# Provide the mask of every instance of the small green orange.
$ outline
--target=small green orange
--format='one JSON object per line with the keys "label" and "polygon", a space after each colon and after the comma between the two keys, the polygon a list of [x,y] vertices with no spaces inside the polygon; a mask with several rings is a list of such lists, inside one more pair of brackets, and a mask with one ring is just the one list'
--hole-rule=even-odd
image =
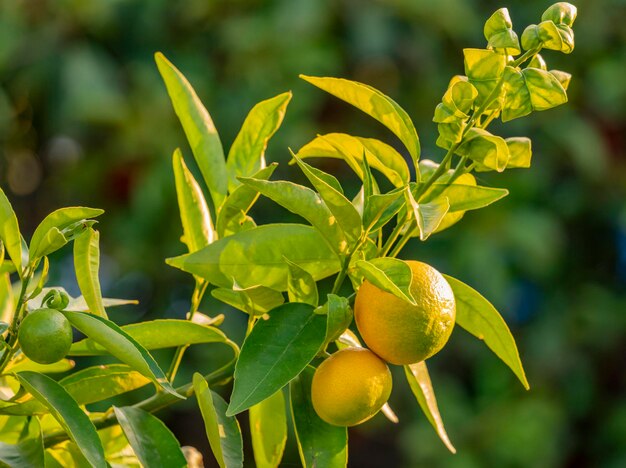
{"label": "small green orange", "polygon": [[59,361],[67,355],[71,346],[73,337],[71,324],[61,312],[53,309],[43,308],[29,313],[20,324],[18,335],[18,339],[22,352],[31,360],[40,364],[50,364]]}
{"label": "small green orange", "polygon": [[341,350],[335,353],[318,366],[313,378],[311,392],[313,407],[320,418],[330,424],[338,426],[352,426],[362,423],[374,416],[388,400],[392,386],[392,378],[388,367],[384,361],[367,349],[354,347]]}
{"label": "small green orange", "polygon": [[445,279],[436,269],[425,263],[416,261],[406,261],[412,272],[411,293],[416,302],[415,305],[382,290],[366,280],[359,288],[355,302],[355,318],[358,329],[367,346],[375,353],[389,363],[401,365],[423,361],[440,351],[447,342],[454,327],[456,315],[455,300],[452,289]]}

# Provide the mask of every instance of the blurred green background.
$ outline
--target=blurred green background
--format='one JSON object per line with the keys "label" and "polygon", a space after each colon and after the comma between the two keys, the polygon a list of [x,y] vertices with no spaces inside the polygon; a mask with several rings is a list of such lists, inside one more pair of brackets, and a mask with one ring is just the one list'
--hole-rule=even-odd
{"label": "blurred green background", "polygon": [[[288,162],[287,147],[298,148],[319,133],[339,131],[381,138],[399,148],[395,138],[374,121],[298,79],[298,73],[346,77],[371,84],[396,99],[415,120],[425,156],[440,160],[432,114],[452,75],[463,73],[463,47],[484,47],[482,23],[497,7],[508,6],[518,33],[538,20],[550,1],[404,0],[187,0],[0,0],[0,183],[15,206],[23,231],[29,235],[47,212],[62,206],[79,204],[107,209],[99,224],[103,240],[102,282],[105,295],[138,298],[142,305],[115,312],[114,318],[121,323],[165,316],[184,317],[192,287],[191,278],[164,265],[163,259],[183,252],[171,167],[171,153],[178,145],[191,156],[153,62],[153,52],[160,50],[189,77],[213,117],[225,147],[229,147],[249,109],[257,102],[290,89],[295,93],[282,128],[270,143],[266,159],[282,163],[276,176],[301,177]],[[402,422],[393,426],[381,416],[350,432],[350,467],[483,467],[626,466],[626,61],[626,1],[579,1],[575,51],[570,56],[545,52],[548,65],[572,73],[570,104],[492,129],[506,136],[527,135],[533,139],[533,169],[481,175],[481,183],[510,189],[512,195],[488,209],[468,214],[463,222],[423,244],[414,239],[402,256],[424,260],[479,289],[501,311],[516,337],[532,389],[525,392],[510,371],[477,340],[458,329],[445,350],[429,361],[442,415],[458,454],[451,456],[437,438],[401,378],[397,379],[391,402]],[[199,447],[212,467],[200,419],[190,403],[163,416],[183,443]],[[54,257],[52,279],[74,291],[71,248]],[[210,314],[227,313],[225,328],[241,338],[242,314],[207,300],[202,310]],[[209,370],[216,360],[213,347],[190,351],[191,363],[182,371]],[[253,211],[258,223],[279,220],[286,213],[263,199]],[[355,190],[356,180],[341,162],[319,161],[319,166],[340,176]],[[291,443],[284,465],[297,466],[297,455]]]}

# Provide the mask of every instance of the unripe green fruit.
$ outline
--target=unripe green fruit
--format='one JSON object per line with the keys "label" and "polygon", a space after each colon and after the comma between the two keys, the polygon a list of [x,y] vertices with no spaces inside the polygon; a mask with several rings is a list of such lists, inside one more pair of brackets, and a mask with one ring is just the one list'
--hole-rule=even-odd
{"label": "unripe green fruit", "polygon": [[44,308],[29,313],[22,322],[19,328],[18,336],[18,340],[23,353],[31,360],[40,364],[50,364],[59,361],[67,355],[71,346],[73,337],[71,324],[62,313],[53,309]]}

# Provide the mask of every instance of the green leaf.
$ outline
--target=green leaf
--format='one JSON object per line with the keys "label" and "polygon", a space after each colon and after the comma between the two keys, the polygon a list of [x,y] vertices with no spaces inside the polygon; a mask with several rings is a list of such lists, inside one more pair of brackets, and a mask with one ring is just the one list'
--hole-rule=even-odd
{"label": "green leaf", "polygon": [[540,69],[528,68],[522,71],[530,96],[531,103],[534,110],[540,111],[552,108],[567,102],[568,98],[565,90],[557,78],[549,72]]}
{"label": "green leaf", "polygon": [[0,274],[0,321],[8,324],[12,322],[15,311],[15,299],[10,278],[10,274],[8,272]]}
{"label": "green leaf", "polygon": [[288,266],[288,287],[287,291],[290,302],[302,302],[317,307],[319,299],[316,282],[310,274],[299,266],[285,257],[284,259]]}
{"label": "green leaf", "polygon": [[[498,80],[504,71],[506,63],[506,56],[492,50],[467,48],[463,50],[465,66],[465,72],[470,82],[478,91],[476,102],[479,106],[483,104],[484,100],[489,96],[494,89]],[[487,110],[498,106],[497,99]]]}
{"label": "green leaf", "polygon": [[[258,198],[259,192],[251,188],[240,185],[231,193],[225,201],[217,217],[216,226],[218,238],[222,238],[240,231],[245,230],[245,226],[249,224],[250,218],[246,215]],[[260,170],[253,177],[257,180],[265,180],[269,178],[277,167],[277,163],[272,163],[267,167]]]}
{"label": "green leaf", "polygon": [[406,189],[407,206],[412,211],[410,211],[417,224],[420,240],[425,241],[430,235],[436,231],[445,216],[449,212],[450,205],[447,197],[439,198],[427,203],[417,203],[410,189]]}
{"label": "green leaf", "polygon": [[[85,299],[82,295],[76,298],[69,295],[65,289],[59,286],[55,286],[53,287],[45,287],[34,297],[28,301],[27,305],[29,310],[34,310],[45,306],[45,302],[44,300],[49,292],[55,290],[59,293],[65,295],[69,298],[69,303],[62,309],[66,310],[80,312],[89,312],[89,307]],[[102,298],[103,304],[105,308],[134,304],[138,304],[138,300],[133,300],[109,298]]]}
{"label": "green leaf", "polygon": [[327,294],[327,302],[316,312],[326,314],[326,333],[325,344],[327,344],[338,339],[346,330],[352,322],[353,318],[353,312],[350,307],[348,299],[334,294]]}
{"label": "green leaf", "polygon": [[227,404],[220,396],[210,390],[206,381],[199,373],[193,375],[193,387],[202,415],[205,425],[206,433],[213,453],[218,463],[221,468],[238,468],[243,466],[243,444],[241,432],[237,419],[233,416],[226,416]]}
{"label": "green leaf", "polygon": [[577,7],[567,2],[559,2],[552,5],[546,9],[541,18],[544,21],[550,20],[557,24],[563,24],[572,27],[577,15]]}
{"label": "green leaf", "polygon": [[234,386],[227,415],[233,415],[239,413],[260,402],[282,388],[293,378],[298,375],[315,356],[324,343],[326,328],[326,321],[324,316],[315,313],[311,305],[300,303],[287,303],[274,309],[268,313],[269,318],[258,321],[244,342],[234,373]]}
{"label": "green leaf", "polygon": [[320,419],[313,407],[311,399],[311,387],[314,371],[312,367],[307,367],[290,383],[290,396],[292,416],[302,465],[306,468],[343,468],[347,466],[348,458],[348,437],[347,428],[331,425]]}
{"label": "green leaf", "polygon": [[516,33],[512,30],[512,24],[509,13],[507,8],[500,8],[486,21],[484,28],[484,35],[488,42],[488,46],[497,50],[502,50],[505,54],[514,55],[518,55],[521,51],[519,40]]}
{"label": "green leaf", "polygon": [[3,190],[0,187],[0,238],[14,265],[21,278],[22,271],[22,257],[23,255],[21,237],[17,218],[10,203]]}
{"label": "green leaf", "polygon": [[[129,366],[112,364],[104,366],[103,365],[86,368],[72,374],[58,381],[79,405],[84,405],[104,400],[136,389],[148,384],[150,380],[133,370]],[[8,407],[2,408],[0,412],[4,414],[27,415],[47,412],[47,408],[37,400],[30,400]]]}
{"label": "green leaf", "polygon": [[264,154],[269,140],[280,127],[292,96],[292,92],[287,92],[256,104],[249,113],[242,126],[230,149],[226,165],[229,178],[229,191],[232,192],[239,184],[237,177],[248,177],[254,174],[266,166]]}
{"label": "green leaf", "polygon": [[416,302],[411,293],[412,271],[408,264],[402,260],[389,257],[390,258],[378,258],[367,261],[363,260],[356,262],[356,266],[369,282],[381,289],[415,306]]}
{"label": "green leaf", "polygon": [[244,288],[259,285],[284,292],[287,288],[288,268],[282,257],[287,257],[310,273],[316,281],[332,275],[339,271],[339,261],[336,255],[328,246],[319,232],[312,227],[296,224],[270,224],[257,227],[219,240],[197,252],[166,260],[169,265],[204,278],[213,284],[223,287],[231,287],[233,279]]}
{"label": "green leaf", "polygon": [[484,342],[515,374],[528,391],[529,387],[514,339],[506,323],[494,307],[482,296],[475,290],[458,280],[444,274],[454,293],[456,302],[456,323],[463,328]]}
{"label": "green leaf", "polygon": [[187,246],[189,252],[194,252],[209,244],[215,240],[215,234],[209,209],[201,189],[199,185],[185,164],[181,151],[178,148],[174,153],[172,162],[181,221],[183,229],[183,241]]}
{"label": "green leaf", "polygon": [[61,385],[45,375],[27,371],[15,374],[22,386],[39,401],[47,407],[52,415],[67,433],[71,440],[75,442],[82,454],[93,467],[106,467],[105,455],[95,427],[89,418]]}
{"label": "green leaf", "polygon": [[0,442],[0,465],[5,465],[12,468],[28,468],[44,466],[44,448],[40,425],[37,418],[28,418],[25,422],[25,426],[22,430],[20,440],[13,444],[4,442]]}
{"label": "green leaf", "polygon": [[562,86],[566,92],[568,88],[572,77],[572,75],[566,72],[558,70],[550,70],[549,73],[551,73],[559,82]]}
{"label": "green leaf", "polygon": [[450,123],[468,120],[470,112],[478,95],[477,89],[469,82],[467,77],[457,75],[452,78],[444,95],[440,104],[436,107],[433,121],[439,123]]}
{"label": "green leaf", "polygon": [[409,169],[403,157],[392,147],[376,139],[357,137],[341,133],[329,133],[331,134],[320,135],[305,145],[298,151],[297,156],[301,159],[316,157],[343,159],[358,176],[363,180],[363,173],[361,162],[365,153],[371,167],[379,171],[388,178],[391,183],[398,187],[406,185],[410,179]]}
{"label": "green leaf", "polygon": [[221,301],[229,305],[250,315],[263,315],[272,309],[284,303],[284,297],[282,293],[263,286],[253,286],[248,288],[217,288],[211,291],[212,296]]}
{"label": "green leaf", "polygon": [[404,144],[409,152],[416,167],[420,156],[420,142],[413,123],[407,113],[393,100],[379,91],[369,86],[353,81],[343,79],[323,77],[314,77],[299,75],[302,79],[356,107],[380,122],[395,134]]}
{"label": "green leaf", "polygon": [[63,359],[51,364],[38,364],[22,355],[19,359],[15,359],[8,364],[6,370],[11,372],[32,371],[40,373],[63,373],[73,369],[75,365],[74,361],[67,359]]}
{"label": "green leaf", "polygon": [[218,133],[210,116],[187,79],[162,53],[158,52],[155,56],[155,60],[161,75],[164,81],[175,111],[180,121],[201,173],[209,190],[214,206],[218,210],[226,196],[228,184],[228,178],[223,149]]}
{"label": "green leaf", "polygon": [[[217,328],[185,320],[166,319],[129,324],[120,328],[124,334],[129,336],[147,350],[162,349],[186,345],[218,343],[232,344],[223,332]],[[72,344],[69,355],[78,356],[92,356],[109,354],[106,348],[95,339],[87,338]]]}
{"label": "green leaf", "polygon": [[531,113],[533,108],[529,90],[527,86],[525,78],[521,71],[508,65],[504,71],[503,94],[502,122],[507,122],[517,118],[522,117]]}
{"label": "green leaf", "polygon": [[[448,198],[449,206],[448,213],[461,212],[483,208],[503,198],[508,195],[509,191],[504,189],[454,183],[451,185],[444,183],[436,183],[431,186],[433,190],[424,196],[424,200],[427,202],[444,197]],[[510,165],[506,167],[514,167]]]}
{"label": "green leaf", "polygon": [[98,274],[100,261],[99,236],[99,232],[89,228],[74,240],[74,263],[77,281],[81,292],[89,308],[89,312],[102,317],[107,318],[107,314],[104,307]]}
{"label": "green leaf", "polygon": [[75,328],[108,351],[108,353],[130,366],[162,388],[167,392],[179,398],[185,399],[176,392],[157,363],[147,350],[128,333],[111,321],[98,316],[81,312],[61,311]]}
{"label": "green leaf", "polygon": [[57,210],[46,216],[36,229],[31,239],[29,250],[30,252],[31,261],[50,254],[67,243],[78,226],[84,223],[83,221],[99,216],[105,212],[103,210],[84,207],[68,207]]}
{"label": "green leaf", "polygon": [[505,140],[508,147],[510,156],[507,164],[507,168],[529,168],[531,164],[531,158],[532,154],[531,145],[531,139],[524,137],[512,137]]}
{"label": "green leaf", "polygon": [[354,206],[344,195],[338,182],[335,184],[328,180],[337,180],[333,177],[307,164],[292,154],[302,171],[316,189],[330,211],[334,215],[335,220],[347,237],[351,247],[356,243],[362,233],[361,218],[358,212]]}
{"label": "green leaf", "polygon": [[478,163],[477,171],[494,170],[500,172],[504,171],[507,166],[509,158],[509,151],[505,140],[501,137],[493,135],[484,129],[476,128],[471,128],[467,133],[462,143],[456,151],[460,156],[465,156]]}
{"label": "green leaf", "polygon": [[426,364],[423,360],[422,362],[404,366],[406,377],[410,387],[422,410],[442,441],[451,453],[456,453],[456,450],[452,444],[446,432],[438,407],[434,391]]}
{"label": "green leaf", "polygon": [[285,405],[285,400],[282,391],[279,391],[268,398],[250,408],[249,413],[250,428],[254,457],[257,468],[274,468],[279,466],[283,455],[287,439],[287,427]]}
{"label": "green leaf", "polygon": [[114,407],[115,415],[134,452],[143,466],[176,467],[186,467],[187,463],[180,446],[179,442],[163,422],[148,412],[134,407]]}
{"label": "green leaf", "polygon": [[243,184],[269,198],[290,211],[304,218],[322,234],[331,248],[338,253],[344,252],[347,246],[344,234],[326,204],[318,194],[310,188],[287,181],[268,181],[249,178],[240,178]]}

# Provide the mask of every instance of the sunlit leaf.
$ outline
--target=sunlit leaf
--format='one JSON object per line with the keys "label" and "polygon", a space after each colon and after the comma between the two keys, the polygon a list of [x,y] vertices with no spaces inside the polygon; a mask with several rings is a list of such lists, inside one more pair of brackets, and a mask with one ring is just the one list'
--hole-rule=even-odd
{"label": "sunlit leaf", "polygon": [[198,166],[209,190],[214,206],[219,208],[226,196],[228,184],[228,179],[223,149],[218,133],[209,114],[185,76],[159,52],[154,55],[158,68],[164,81],[175,111],[180,121]]}
{"label": "sunlit leaf", "polygon": [[410,387],[422,410],[442,441],[452,453],[456,453],[456,450],[452,444],[446,432],[438,407],[428,370],[424,361],[405,366],[405,374]]}
{"label": "sunlit leaf", "polygon": [[3,190],[0,187],[0,239],[21,277],[22,265],[22,248],[21,237],[17,218],[10,203]]}
{"label": "sunlit leaf", "polygon": [[529,385],[520,359],[518,350],[513,337],[506,323],[494,307],[482,296],[475,290],[458,280],[449,276],[444,275],[453,290],[456,302],[456,323],[481,340],[501,359],[507,364],[519,379],[525,388],[529,390]]}
{"label": "sunlit leaf", "polygon": [[411,293],[412,271],[409,265],[402,260],[389,257],[390,258],[378,258],[367,261],[357,261],[356,266],[361,272],[367,280],[377,287],[415,306],[416,302]]}
{"label": "sunlit leaf", "polygon": [[0,441],[0,465],[15,468],[30,468],[44,466],[44,451],[43,440],[39,420],[36,418],[25,419],[24,426],[20,432],[20,440],[13,444]]}
{"label": "sunlit leaf", "polygon": [[315,281],[311,275],[305,270],[287,258],[284,259],[288,266],[288,287],[287,291],[290,302],[300,302],[309,304],[315,307],[317,307],[319,300],[317,286]]}
{"label": "sunlit leaf", "polygon": [[100,254],[99,241],[99,232],[89,228],[74,240],[74,263],[77,281],[81,292],[89,308],[89,312],[102,317],[107,318],[107,314],[104,307],[101,291],[99,277]]}
{"label": "sunlit leaf", "polygon": [[221,239],[194,253],[166,260],[168,264],[182,270],[204,278],[213,284],[223,287],[232,287],[233,278],[243,288],[260,285],[284,292],[287,288],[288,265],[282,259],[286,257],[310,273],[316,281],[332,275],[339,270],[339,261],[336,255],[327,245],[320,233],[312,227],[296,224],[268,224]]}
{"label": "sunlit leaf", "polygon": [[187,246],[189,252],[194,252],[214,241],[215,235],[210,213],[209,209],[201,189],[199,185],[185,164],[182,154],[178,148],[174,153],[172,162],[181,222],[183,229],[183,241]]}
{"label": "sunlit leaf", "polygon": [[249,113],[242,126],[230,149],[226,165],[229,177],[229,191],[232,192],[239,184],[237,177],[249,177],[266,166],[264,154],[269,140],[279,128],[285,115],[287,106],[292,96],[291,92],[286,92],[267,100],[262,101],[255,105]]}
{"label": "sunlit leaf", "polygon": [[217,299],[239,310],[251,315],[263,315],[284,302],[284,297],[282,293],[263,286],[254,286],[247,288],[216,288],[211,291],[211,295]]}
{"label": "sunlit leaf", "polygon": [[377,120],[391,130],[404,144],[408,150],[416,167],[420,156],[420,142],[413,123],[407,113],[393,100],[379,91],[367,85],[353,81],[343,79],[324,77],[315,77],[300,75],[301,78],[323,90],[351,104]]}

